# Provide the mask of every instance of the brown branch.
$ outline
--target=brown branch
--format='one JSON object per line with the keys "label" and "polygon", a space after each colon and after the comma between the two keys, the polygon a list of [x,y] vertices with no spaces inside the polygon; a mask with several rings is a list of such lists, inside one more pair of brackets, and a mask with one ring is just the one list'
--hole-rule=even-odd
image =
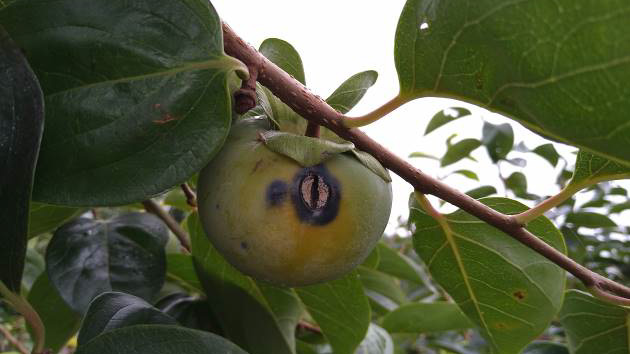
{"label": "brown branch", "polygon": [[168,227],[178,239],[182,247],[189,253],[191,252],[190,239],[188,234],[183,229],[178,222],[174,219],[158,204],[152,200],[149,199],[142,202],[143,206],[144,206],[146,211],[151,213],[159,217]]}
{"label": "brown branch", "polygon": [[186,183],[180,185],[181,188],[186,197],[188,205],[195,209],[197,208],[197,197],[195,191],[193,191],[191,187]]}
{"label": "brown branch", "polygon": [[7,340],[12,345],[21,353],[24,354],[29,354],[29,350],[15,337],[13,336],[9,330],[2,325],[0,325],[0,332]]}
{"label": "brown branch", "polygon": [[303,85],[267,59],[242,39],[227,25],[223,23],[224,47],[226,53],[240,60],[258,75],[257,80],[298,114],[313,123],[324,126],[343,138],[355,144],[358,149],[369,153],[380,161],[382,165],[398,175],[422,193],[433,195],[454,205],[495,227],[516,239],[574,275],[588,287],[612,292],[630,300],[630,289],[611,280],[602,277],[574,261],[526,230],[520,222],[512,216],[503,214],[488,207],[478,201],[440,181],[425,174],[372,139],[358,129],[345,127],[344,120],[349,118],[336,111],[318,96],[312,93]]}

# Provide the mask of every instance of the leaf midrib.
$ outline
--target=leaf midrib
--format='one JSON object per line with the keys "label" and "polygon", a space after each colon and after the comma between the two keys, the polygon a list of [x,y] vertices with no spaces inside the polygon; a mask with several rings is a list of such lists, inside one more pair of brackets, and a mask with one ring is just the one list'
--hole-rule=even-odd
{"label": "leaf midrib", "polygon": [[130,76],[114,79],[105,80],[92,83],[86,85],[78,86],[59,91],[46,95],[46,99],[52,98],[58,95],[62,95],[70,92],[115,84],[149,79],[151,78],[163,76],[173,76],[182,72],[200,70],[218,69],[223,71],[227,71],[234,68],[234,60],[226,56],[217,56],[216,58],[203,61],[193,62],[188,62],[176,67],[165,70],[143,74]]}

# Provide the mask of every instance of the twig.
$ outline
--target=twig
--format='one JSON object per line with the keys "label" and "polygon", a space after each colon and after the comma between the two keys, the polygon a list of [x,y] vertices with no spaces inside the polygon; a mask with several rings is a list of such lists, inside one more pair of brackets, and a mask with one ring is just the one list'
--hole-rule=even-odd
{"label": "twig", "polygon": [[526,230],[515,217],[497,212],[478,201],[436,179],[425,174],[372,139],[358,129],[345,127],[344,121],[350,119],[332,108],[318,96],[313,94],[303,85],[267,59],[254,48],[249,45],[227,25],[223,23],[224,47],[226,54],[236,57],[246,65],[250,71],[255,70],[258,74],[257,80],[297,113],[309,121],[326,127],[344,139],[354,143],[357,148],[374,156],[382,165],[398,175],[423,194],[431,194],[452,204],[506,233],[563,268],[578,278],[589,288],[595,288],[621,296],[630,304],[630,289],[611,280],[602,277],[574,261]]}
{"label": "twig", "polygon": [[297,325],[298,328],[308,331],[320,334],[322,333],[322,330],[317,326],[307,322],[303,321],[299,321]]}
{"label": "twig", "polygon": [[320,125],[317,124],[310,121],[309,121],[305,132],[305,136],[318,138],[320,135]]}
{"label": "twig", "polygon": [[10,291],[2,281],[0,281],[0,294],[9,305],[24,317],[25,320],[32,329],[31,336],[33,343],[33,348],[30,354],[46,354],[49,352],[44,348],[45,344],[45,327],[39,315],[27,300],[20,295]]}
{"label": "twig", "polygon": [[164,222],[178,239],[181,245],[186,251],[191,252],[190,239],[188,234],[183,229],[176,220],[175,220],[164,210],[157,203],[149,199],[142,202],[143,206],[145,207],[146,211],[152,213],[157,216],[164,221]]}
{"label": "twig", "polygon": [[193,208],[194,209],[198,208],[197,207],[197,198],[196,194],[192,189],[187,183],[183,183],[185,184],[181,184],[181,188],[187,199],[187,204]]}
{"label": "twig", "polygon": [[28,350],[23,344],[19,342],[19,340],[12,335],[9,330],[0,324],[0,332],[7,340],[9,342],[21,353],[24,354],[29,354]]}

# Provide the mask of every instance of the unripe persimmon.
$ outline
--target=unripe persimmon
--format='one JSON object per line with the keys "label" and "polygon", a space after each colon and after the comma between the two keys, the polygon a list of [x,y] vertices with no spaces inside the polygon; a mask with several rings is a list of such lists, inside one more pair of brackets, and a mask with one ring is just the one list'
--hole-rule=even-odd
{"label": "unripe persimmon", "polygon": [[344,153],[336,154],[323,162],[311,167],[304,167],[288,157],[270,150],[261,139],[261,133],[268,129],[267,119],[242,119],[235,123],[222,151],[201,171],[198,183],[199,213],[206,235],[227,261],[242,272],[258,279],[285,286],[302,286],[331,280],[344,275],[364,260],[382,235],[390,215],[392,198],[391,184],[373,172],[351,155]]}

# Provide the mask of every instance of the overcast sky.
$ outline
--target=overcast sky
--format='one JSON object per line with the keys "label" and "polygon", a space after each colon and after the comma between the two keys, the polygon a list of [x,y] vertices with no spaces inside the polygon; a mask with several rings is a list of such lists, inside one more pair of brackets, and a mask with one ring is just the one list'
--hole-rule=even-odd
{"label": "overcast sky", "polygon": [[[360,103],[349,115],[359,115],[370,111],[396,95],[398,91],[398,83],[394,63],[393,50],[396,25],[405,0],[374,1],[340,0],[298,1],[264,1],[245,0],[241,1],[212,1],[219,15],[243,38],[257,48],[264,39],[272,37],[283,39],[292,44],[301,55],[305,69],[307,85],[311,91],[325,98],[342,82],[355,73],[366,70],[377,70],[379,78]],[[406,158],[411,152],[420,151],[441,157],[446,149],[444,141],[451,134],[458,133],[457,141],[464,138],[480,138],[483,120],[495,123],[513,122],[505,118],[466,104],[446,99],[424,98],[407,104],[381,120],[363,129],[372,137],[400,156]],[[549,196],[559,190],[554,184],[556,173],[552,167],[541,158],[529,155],[527,167],[521,169],[506,163],[501,164],[501,172],[506,178],[511,172],[519,170],[529,175],[529,192]],[[460,190],[466,191],[482,184],[501,185],[495,168],[480,169],[478,165],[468,160],[454,165],[449,170],[468,168],[478,172],[481,183],[456,175],[450,176],[444,180]],[[460,120],[434,132],[428,138],[422,135],[429,119],[440,110],[452,106],[462,106],[471,109],[473,116]],[[394,175],[394,203],[388,231],[392,232],[397,216],[407,216],[407,200],[412,187]],[[547,141],[514,123],[516,142],[524,140],[529,148],[533,148]],[[425,159],[408,159],[415,165],[432,176],[441,177],[447,173],[438,172],[439,163]],[[484,149],[477,149],[472,155],[481,162],[490,161]],[[571,152],[576,149],[562,145],[559,150],[573,164]],[[518,153],[513,153],[509,157],[519,157]]]}

